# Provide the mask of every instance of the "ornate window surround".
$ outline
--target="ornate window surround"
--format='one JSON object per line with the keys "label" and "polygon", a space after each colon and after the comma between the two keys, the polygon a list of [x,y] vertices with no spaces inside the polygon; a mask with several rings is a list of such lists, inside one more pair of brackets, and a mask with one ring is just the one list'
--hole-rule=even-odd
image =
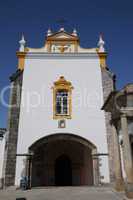
{"label": "ornate window surround", "polygon": [[[55,83],[54,81],[54,86],[52,87],[53,91],[53,119],[71,119],[72,117],[72,90],[73,88],[71,82],[67,81],[64,77],[65,76],[60,76],[60,77]],[[56,111],[56,95],[59,90],[66,90],[68,93],[68,114],[66,115],[57,114]]]}

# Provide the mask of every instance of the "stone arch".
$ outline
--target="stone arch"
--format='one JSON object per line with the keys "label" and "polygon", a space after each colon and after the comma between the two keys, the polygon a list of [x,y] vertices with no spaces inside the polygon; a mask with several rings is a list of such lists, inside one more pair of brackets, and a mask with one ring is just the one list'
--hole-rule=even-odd
{"label": "stone arch", "polygon": [[29,147],[29,151],[31,151],[38,147],[39,146],[41,145],[39,144],[48,144],[46,143],[51,142],[58,139],[59,140],[66,140],[78,142],[88,147],[93,150],[93,149],[97,149],[96,145],[95,145],[91,142],[83,137],[81,137],[81,136],[70,133],[54,133],[43,137],[36,141]]}
{"label": "stone arch", "polygon": [[[61,186],[66,185],[94,185],[96,182],[96,171],[96,161],[93,160],[92,154],[96,152],[96,146],[92,143],[86,139],[80,136],[68,133],[57,133],[55,134],[48,135],[36,141],[29,147],[29,151],[33,153],[32,165],[31,176],[30,174],[31,180],[31,186],[55,186],[60,184]],[[62,166],[62,170],[60,169],[60,173],[63,175],[58,174],[58,169],[55,171],[56,165],[60,168]],[[64,181],[59,179],[57,175],[64,177]],[[68,179],[63,174],[68,174]],[[61,156],[65,155],[66,159]],[[57,162],[59,158],[60,162],[59,161],[57,165]],[[71,175],[69,175],[72,174],[72,178]],[[71,167],[70,166],[71,162]]]}

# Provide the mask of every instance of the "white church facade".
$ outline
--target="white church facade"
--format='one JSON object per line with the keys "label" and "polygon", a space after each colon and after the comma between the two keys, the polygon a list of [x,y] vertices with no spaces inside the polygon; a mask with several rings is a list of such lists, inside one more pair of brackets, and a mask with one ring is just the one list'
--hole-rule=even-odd
{"label": "white church facade", "polygon": [[107,53],[104,48],[104,41],[100,35],[98,47],[85,49],[80,47],[79,37],[75,29],[72,33],[66,32],[63,27],[59,31],[54,33],[49,29],[46,37],[45,44],[42,48],[35,49],[27,47],[23,36],[20,42],[20,48],[17,53],[18,61],[18,69],[16,73],[11,76],[11,87],[10,104],[12,105],[9,110],[7,133],[5,139],[5,148],[3,152],[3,170],[1,170],[1,177],[4,186],[19,185],[22,177],[27,176],[30,187],[43,186],[61,186],[70,185],[74,186],[87,185],[98,185],[104,183],[109,183],[114,181],[113,159],[112,132],[110,122],[111,113],[105,112],[101,109],[109,93],[114,90],[114,76],[108,69],[106,62]]}

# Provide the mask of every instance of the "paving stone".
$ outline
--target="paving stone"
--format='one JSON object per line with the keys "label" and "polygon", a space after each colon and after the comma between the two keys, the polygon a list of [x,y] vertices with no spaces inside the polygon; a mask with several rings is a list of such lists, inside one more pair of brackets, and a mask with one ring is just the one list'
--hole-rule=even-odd
{"label": "paving stone", "polygon": [[91,187],[83,186],[81,187],[52,187],[40,188],[25,191],[17,190],[6,190],[0,191],[0,200],[21,200],[18,198],[26,198],[26,200],[123,200],[127,198],[124,198],[124,194],[115,192],[113,189],[106,187]]}

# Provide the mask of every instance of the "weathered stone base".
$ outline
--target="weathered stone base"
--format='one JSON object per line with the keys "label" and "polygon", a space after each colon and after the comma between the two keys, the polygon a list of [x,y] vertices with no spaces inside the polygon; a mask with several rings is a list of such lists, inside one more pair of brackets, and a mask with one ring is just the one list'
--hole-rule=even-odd
{"label": "weathered stone base", "polygon": [[125,189],[126,195],[129,199],[132,199],[133,197],[133,183],[126,183],[125,185]]}
{"label": "weathered stone base", "polygon": [[3,178],[0,178],[0,189],[3,189],[3,182],[4,182]]}
{"label": "weathered stone base", "polygon": [[125,189],[124,181],[121,179],[118,180],[117,179],[114,185],[115,190],[119,192],[126,190]]}

